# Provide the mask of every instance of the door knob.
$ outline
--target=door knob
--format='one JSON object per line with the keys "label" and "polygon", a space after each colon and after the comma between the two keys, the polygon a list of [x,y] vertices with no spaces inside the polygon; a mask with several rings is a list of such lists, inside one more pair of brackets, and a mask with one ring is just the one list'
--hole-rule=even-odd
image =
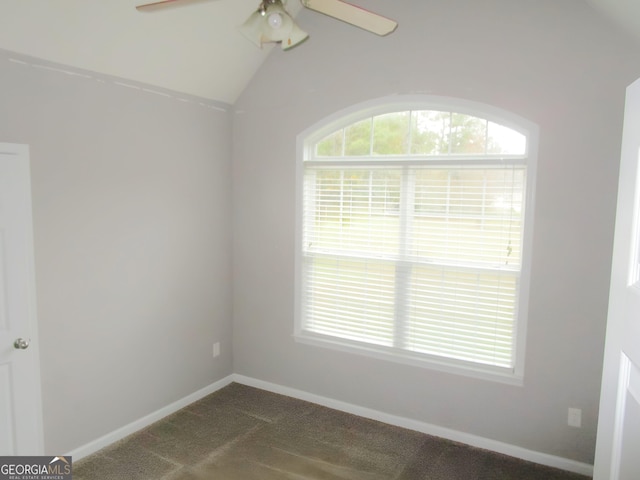
{"label": "door knob", "polygon": [[30,344],[30,338],[29,340],[25,340],[21,338],[19,338],[14,341],[14,348],[23,350],[28,348]]}

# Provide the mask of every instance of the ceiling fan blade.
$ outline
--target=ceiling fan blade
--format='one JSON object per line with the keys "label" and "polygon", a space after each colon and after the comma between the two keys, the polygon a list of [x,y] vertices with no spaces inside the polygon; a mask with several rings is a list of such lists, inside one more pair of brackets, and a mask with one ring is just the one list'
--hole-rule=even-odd
{"label": "ceiling fan blade", "polygon": [[143,12],[149,12],[163,8],[202,2],[205,1],[212,1],[210,0],[160,0],[151,3],[143,4],[136,6],[136,10]]}
{"label": "ceiling fan blade", "polygon": [[301,0],[303,5],[308,8],[343,21],[382,36],[386,35],[394,31],[397,27],[397,22],[385,17],[352,4],[339,0]]}

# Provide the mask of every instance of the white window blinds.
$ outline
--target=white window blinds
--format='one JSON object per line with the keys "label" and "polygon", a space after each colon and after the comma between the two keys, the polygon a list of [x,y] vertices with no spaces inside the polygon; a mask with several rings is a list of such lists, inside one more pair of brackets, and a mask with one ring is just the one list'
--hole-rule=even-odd
{"label": "white window blinds", "polygon": [[404,111],[366,119],[339,130],[312,145],[311,154],[305,161],[302,190],[301,301],[300,334],[346,342],[419,357],[445,359],[514,370],[527,176],[526,139],[522,134],[480,118],[448,112]]}

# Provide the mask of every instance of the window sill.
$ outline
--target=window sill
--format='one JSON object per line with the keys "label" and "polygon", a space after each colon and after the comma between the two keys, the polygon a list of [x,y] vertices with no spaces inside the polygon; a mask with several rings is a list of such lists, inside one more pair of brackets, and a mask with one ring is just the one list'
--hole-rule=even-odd
{"label": "window sill", "polygon": [[507,369],[452,359],[443,358],[380,346],[327,336],[304,331],[294,334],[295,341],[303,344],[336,350],[386,361],[458,375],[516,386],[523,386],[523,376]]}

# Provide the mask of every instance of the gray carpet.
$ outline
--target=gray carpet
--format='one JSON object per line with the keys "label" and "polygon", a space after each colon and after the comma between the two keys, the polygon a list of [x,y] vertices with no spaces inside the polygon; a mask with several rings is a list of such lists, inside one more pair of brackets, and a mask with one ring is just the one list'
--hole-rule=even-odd
{"label": "gray carpet", "polygon": [[586,477],[542,466],[333,410],[317,405],[234,383],[133,435],[74,464],[73,480],[394,480],[533,480],[578,480]]}

